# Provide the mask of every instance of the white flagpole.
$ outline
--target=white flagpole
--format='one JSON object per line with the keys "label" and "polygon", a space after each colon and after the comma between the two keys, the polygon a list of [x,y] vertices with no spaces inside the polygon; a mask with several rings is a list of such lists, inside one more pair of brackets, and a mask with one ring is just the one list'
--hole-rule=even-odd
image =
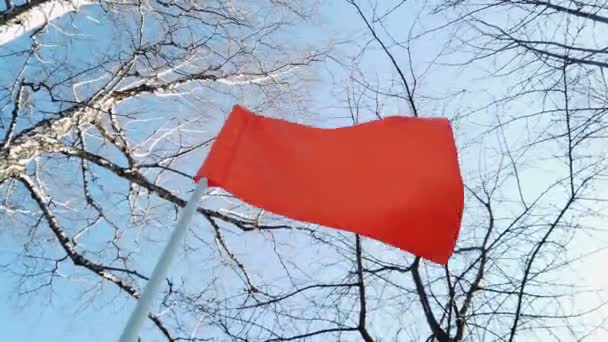
{"label": "white flagpole", "polygon": [[120,338],[120,342],[137,342],[139,331],[144,321],[148,315],[150,307],[166,275],[168,269],[177,251],[179,244],[183,239],[188,226],[196,210],[199,201],[201,197],[207,189],[208,185],[207,179],[203,178],[198,183],[190,199],[183,210],[177,224],[150,277],[144,290],[138,301],[135,309],[132,313],[130,318]]}

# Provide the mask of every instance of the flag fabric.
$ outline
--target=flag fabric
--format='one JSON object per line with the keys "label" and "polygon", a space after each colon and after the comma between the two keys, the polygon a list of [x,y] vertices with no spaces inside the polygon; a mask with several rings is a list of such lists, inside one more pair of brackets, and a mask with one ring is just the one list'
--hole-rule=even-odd
{"label": "flag fabric", "polygon": [[464,204],[464,190],[451,123],[445,118],[421,118],[394,116],[352,126],[329,129],[312,127],[260,115],[236,104],[213,144],[205,161],[195,176],[195,182],[205,177],[211,186],[220,187],[249,204],[292,219],[359,234],[379,241],[440,264],[446,264],[454,249],[460,229]]}

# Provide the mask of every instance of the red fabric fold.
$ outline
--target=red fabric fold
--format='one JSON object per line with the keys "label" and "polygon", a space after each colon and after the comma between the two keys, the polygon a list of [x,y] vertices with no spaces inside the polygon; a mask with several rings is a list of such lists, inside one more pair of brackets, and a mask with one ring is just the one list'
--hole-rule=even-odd
{"label": "red fabric fold", "polygon": [[238,105],[233,109],[195,178],[197,182],[203,177],[207,178],[209,185],[221,187],[249,204],[293,219],[351,232],[375,239],[437,263],[445,264],[453,252],[460,228],[464,204],[464,191],[452,129],[449,121],[444,118],[389,117],[385,119],[342,128],[328,129],[316,128],[258,115]]}

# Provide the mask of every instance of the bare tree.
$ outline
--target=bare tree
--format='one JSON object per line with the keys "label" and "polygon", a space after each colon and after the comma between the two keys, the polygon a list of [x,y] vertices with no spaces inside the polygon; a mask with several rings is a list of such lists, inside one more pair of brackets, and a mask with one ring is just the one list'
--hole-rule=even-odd
{"label": "bare tree", "polygon": [[[302,46],[289,37],[291,25],[316,19],[314,3],[293,1],[245,2],[178,2],[92,3],[21,31],[0,48],[0,117],[0,214],[1,232],[9,232],[22,248],[2,271],[17,277],[20,294],[46,296],[61,278],[83,293],[83,301],[95,303],[101,296],[118,306],[133,305],[190,189],[190,180],[230,106],[236,100],[265,113],[295,112],[301,119],[309,108],[320,106],[305,90],[315,66],[333,64],[332,75],[320,75],[335,92],[340,113],[349,113],[343,124],[354,124],[406,109],[409,116],[449,115],[456,134],[466,188],[466,210],[458,246],[448,266],[438,266],[370,240],[323,227],[290,221],[253,208],[218,190],[205,197],[183,250],[149,319],[156,329],[141,339],[267,341],[457,341],[584,340],[599,326],[590,317],[604,314],[604,302],[599,294],[589,308],[567,307],[567,302],[586,294],[573,278],[564,277],[581,258],[569,248],[581,236],[601,236],[594,218],[603,217],[599,190],[606,180],[606,91],[602,45],[599,32],[605,5],[595,2],[492,1],[479,4],[466,1],[411,2],[403,1],[373,2],[345,0],[341,9],[356,28],[340,53],[318,43],[318,50]],[[0,14],[0,35],[23,24],[18,21],[48,2],[8,3]]]}
{"label": "bare tree", "polygon": [[[437,100],[444,101],[440,114],[452,116],[454,126],[467,127],[459,137],[467,194],[465,221],[455,255],[446,268],[426,266],[423,274],[419,258],[395,271],[411,273],[414,290],[406,304],[417,298],[420,314],[426,322],[429,341],[520,340],[581,340],[591,335],[603,321],[590,317],[603,311],[605,303],[599,295],[591,307],[571,309],[567,307],[567,300],[574,300],[586,290],[574,276],[564,278],[582,254],[569,251],[570,242],[580,235],[601,233],[593,217],[601,217],[601,189],[606,179],[606,102],[602,43],[595,38],[606,6],[598,3],[519,1],[474,2],[460,1],[414,6],[403,1],[388,4],[348,0],[363,26],[368,29],[370,40],[356,56],[357,61],[366,58],[385,59],[395,72],[395,81],[375,80],[359,70],[352,75],[353,88],[360,92],[356,99],[348,91],[348,106],[378,115],[378,104],[406,103],[414,116],[435,115]],[[457,69],[487,83],[476,83],[464,77],[466,88],[442,87],[426,75],[433,70]],[[425,63],[416,63],[417,47],[438,36],[443,31],[445,45],[437,47]],[[405,18],[404,11],[414,12],[409,33],[390,28],[391,16]],[[422,21],[436,15],[445,16],[431,25],[423,25]],[[417,86],[422,82],[430,83],[424,90]],[[445,92],[443,97],[438,95],[438,88]]]}
{"label": "bare tree", "polygon": [[[135,250],[156,245],[146,240],[159,233],[165,236],[173,222],[171,212],[184,205],[180,185],[189,180],[204,148],[208,147],[214,136],[205,133],[232,96],[237,102],[256,93],[255,101],[241,101],[255,108],[297,108],[306,94],[290,84],[311,66],[325,58],[325,52],[285,44],[281,36],[292,21],[306,18],[314,8],[286,1],[252,6],[227,2],[140,2],[131,4],[97,3],[70,15],[67,10],[50,17],[47,6],[72,6],[68,3],[51,1],[16,3],[8,1],[0,13],[0,35],[6,38],[1,41],[2,75],[0,82],[0,126],[2,138],[0,145],[0,178],[2,226],[24,245],[20,254],[23,264],[8,266],[6,271],[20,276],[22,293],[38,292],[53,287],[56,278],[81,277],[79,269],[89,271],[82,276],[102,281],[84,291],[91,293],[101,291],[104,282],[114,283],[123,295],[137,298],[145,280],[149,262],[136,256]],[[191,335],[155,313],[149,317],[167,340],[197,339],[196,334]],[[210,209],[199,209],[202,216],[215,226],[215,220],[232,223],[244,231],[253,230],[254,222]],[[220,248],[246,272],[223,241]],[[31,22],[44,15],[44,25]],[[18,37],[17,27],[30,35]],[[221,242],[219,227],[214,237]]]}

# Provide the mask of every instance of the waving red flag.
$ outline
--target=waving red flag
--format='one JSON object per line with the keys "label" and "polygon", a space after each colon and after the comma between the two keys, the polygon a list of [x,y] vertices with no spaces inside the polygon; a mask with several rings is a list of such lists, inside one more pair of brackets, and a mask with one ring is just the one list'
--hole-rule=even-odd
{"label": "waving red flag", "polygon": [[221,187],[249,204],[293,219],[360,234],[383,242],[435,262],[445,264],[453,252],[460,228],[464,202],[464,191],[453,134],[449,121],[444,118],[393,117],[348,127],[329,129],[316,128],[261,116],[237,105],[233,109],[195,178],[196,183],[205,176],[211,186]]}

